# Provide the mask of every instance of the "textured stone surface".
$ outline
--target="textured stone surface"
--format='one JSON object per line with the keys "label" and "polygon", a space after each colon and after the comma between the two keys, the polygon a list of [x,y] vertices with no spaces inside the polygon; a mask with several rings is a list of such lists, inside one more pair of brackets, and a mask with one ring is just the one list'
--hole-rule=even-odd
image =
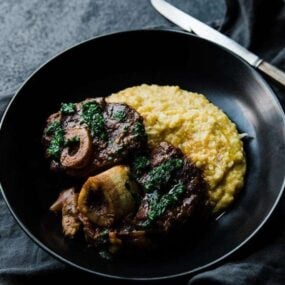
{"label": "textured stone surface", "polygon": [[[0,96],[9,95],[36,69],[51,57],[69,47],[79,42],[101,34],[124,30],[137,29],[162,26],[165,27],[175,27],[156,12],[153,8],[148,0],[67,0],[50,0],[46,1],[34,0],[2,0],[0,3],[0,84]],[[177,0],[171,2],[187,12],[191,12],[195,16],[199,16],[202,20],[209,21],[222,19],[224,14],[224,4],[223,0],[214,1],[202,0],[182,1]]]}

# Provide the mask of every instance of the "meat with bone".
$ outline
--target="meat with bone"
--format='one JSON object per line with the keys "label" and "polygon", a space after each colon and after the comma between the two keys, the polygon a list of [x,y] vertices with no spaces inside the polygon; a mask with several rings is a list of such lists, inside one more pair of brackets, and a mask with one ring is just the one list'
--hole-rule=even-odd
{"label": "meat with bone", "polygon": [[200,169],[193,165],[191,161],[183,155],[180,150],[167,143],[163,142],[151,152],[136,156],[130,167],[120,165],[112,168],[87,180],[80,191],[77,204],[78,214],[78,219],[83,226],[83,230],[86,240],[95,247],[107,246],[112,249],[122,247],[149,247],[158,236],[168,234],[172,229],[198,217],[203,216],[209,209],[207,193],[207,185],[204,180]]}
{"label": "meat with bone", "polygon": [[189,159],[185,157],[181,151],[168,143],[162,142],[158,147],[153,150],[150,156],[149,163],[145,165],[144,169],[139,169],[140,173],[138,179],[139,183],[146,193],[140,205],[135,218],[135,223],[147,229],[154,229],[157,231],[167,232],[172,228],[178,225],[186,222],[193,217],[204,214],[208,206],[207,185],[203,178],[201,170],[194,165]]}
{"label": "meat with bone", "polygon": [[79,103],[74,104],[72,103],[62,104],[61,110],[48,118],[46,127],[43,136],[43,143],[45,148],[46,156],[50,162],[50,168],[53,170],[59,170],[71,176],[75,176],[86,177],[97,173],[122,162],[128,157],[130,153],[143,147],[146,143],[146,136],[142,117],[134,110],[125,104],[108,103],[102,98],[88,99]]}
{"label": "meat with bone", "polygon": [[78,215],[79,213],[77,208],[78,202],[78,193],[75,193],[75,189],[73,188],[69,188],[71,189],[66,190],[60,194],[58,198],[55,202],[50,208],[51,211],[56,212],[61,212],[62,216],[62,227],[64,235],[70,238],[74,237],[78,231],[80,227],[80,221]]}

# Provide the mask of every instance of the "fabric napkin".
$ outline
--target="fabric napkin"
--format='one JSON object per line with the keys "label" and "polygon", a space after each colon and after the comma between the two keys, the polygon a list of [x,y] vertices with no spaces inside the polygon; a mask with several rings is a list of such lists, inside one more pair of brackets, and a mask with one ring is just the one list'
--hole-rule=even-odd
{"label": "fabric napkin", "polygon": [[[127,0],[123,1],[101,0],[64,0],[60,1],[54,0],[43,1],[37,0],[23,0],[19,1],[1,0],[0,8],[0,114],[2,114],[17,88],[32,72],[53,55],[78,42],[103,33],[132,29],[158,27],[165,28],[176,27],[158,14],[146,0]],[[173,0],[171,3],[219,29],[267,60],[285,70],[285,11],[284,2],[280,0],[227,0],[225,4],[222,0],[189,0],[185,1]],[[237,255],[211,270],[196,275],[175,281],[178,284],[241,284],[285,284],[285,243],[284,214],[284,198],[271,220],[257,237]],[[13,219],[0,195],[0,285],[33,284],[63,282],[67,283],[78,279],[83,284],[89,282],[96,284],[115,284],[119,283],[84,274],[65,265],[50,256],[36,245],[26,236]],[[285,107],[285,91],[272,84],[272,86]]]}

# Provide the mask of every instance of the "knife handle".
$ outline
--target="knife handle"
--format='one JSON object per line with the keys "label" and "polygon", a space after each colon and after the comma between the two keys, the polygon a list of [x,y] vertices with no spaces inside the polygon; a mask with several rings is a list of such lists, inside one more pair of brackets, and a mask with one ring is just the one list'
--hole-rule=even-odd
{"label": "knife handle", "polygon": [[285,87],[285,73],[281,70],[276,67],[265,61],[261,61],[261,63],[256,67],[260,70],[265,74],[267,75],[278,83]]}

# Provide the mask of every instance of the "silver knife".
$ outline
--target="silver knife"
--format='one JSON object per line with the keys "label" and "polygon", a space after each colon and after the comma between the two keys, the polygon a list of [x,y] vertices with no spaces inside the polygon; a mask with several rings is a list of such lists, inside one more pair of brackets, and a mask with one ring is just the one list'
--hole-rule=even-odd
{"label": "silver knife", "polygon": [[202,22],[178,9],[164,0],[151,0],[152,4],[156,10],[169,20],[188,32],[193,32],[202,38],[206,39],[215,43],[231,51],[242,58],[252,66],[260,70],[267,75],[273,79],[277,82],[285,87],[285,73],[276,67],[265,61],[260,58],[256,55],[226,36]]}

